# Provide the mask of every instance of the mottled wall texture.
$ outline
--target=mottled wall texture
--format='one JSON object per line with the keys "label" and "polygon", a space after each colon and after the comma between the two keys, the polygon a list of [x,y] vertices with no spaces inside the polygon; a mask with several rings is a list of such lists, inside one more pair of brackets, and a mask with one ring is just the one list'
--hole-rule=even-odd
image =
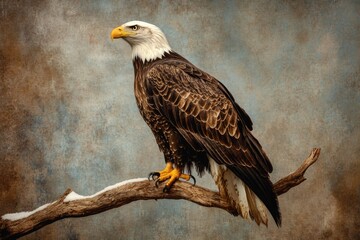
{"label": "mottled wall texture", "polygon": [[[131,20],[141,20],[153,23],[163,29],[173,49],[187,58],[200,68],[215,76],[225,84],[254,121],[255,133],[275,166],[271,180],[275,181],[297,168],[313,147],[322,147],[321,159],[307,172],[308,180],[279,198],[283,217],[283,225],[279,230],[272,220],[268,228],[230,215],[223,210],[204,208],[183,200],[140,201],[90,217],[61,220],[23,238],[25,239],[353,239],[360,236],[360,167],[360,5],[358,1],[125,1],[24,1],[0,0],[0,9],[0,215],[11,212],[30,210],[56,199],[69,187],[82,195],[92,194],[109,185],[128,179],[147,176],[149,172],[163,167],[163,158],[150,131],[138,113],[133,94],[133,72],[130,47],[122,40],[111,42],[110,35],[112,28]],[[215,189],[212,179],[208,175],[198,179],[199,185]]]}

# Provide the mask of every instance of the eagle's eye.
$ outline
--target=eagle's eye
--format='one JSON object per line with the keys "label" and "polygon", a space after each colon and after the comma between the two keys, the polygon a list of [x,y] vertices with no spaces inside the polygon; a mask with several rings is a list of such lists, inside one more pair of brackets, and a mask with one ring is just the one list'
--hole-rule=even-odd
{"label": "eagle's eye", "polygon": [[137,31],[139,28],[139,26],[137,25],[132,25],[134,26],[130,26],[130,27],[133,31]]}

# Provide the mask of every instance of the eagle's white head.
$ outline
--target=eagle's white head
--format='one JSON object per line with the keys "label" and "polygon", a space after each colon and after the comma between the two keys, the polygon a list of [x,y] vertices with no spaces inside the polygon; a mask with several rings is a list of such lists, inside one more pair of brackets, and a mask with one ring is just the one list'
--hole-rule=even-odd
{"label": "eagle's white head", "polygon": [[132,58],[138,57],[144,62],[153,60],[157,58],[163,58],[164,54],[170,52],[171,50],[166,38],[162,31],[155,25],[140,21],[131,21],[124,24],[119,27],[113,29],[111,33],[111,38],[114,39],[118,38],[122,38],[129,43],[132,48]]}

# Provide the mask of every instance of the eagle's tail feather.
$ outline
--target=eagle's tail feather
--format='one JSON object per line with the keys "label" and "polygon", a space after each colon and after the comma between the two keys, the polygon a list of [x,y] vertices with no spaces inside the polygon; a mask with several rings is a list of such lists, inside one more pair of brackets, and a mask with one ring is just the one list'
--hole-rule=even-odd
{"label": "eagle's tail feather", "polygon": [[247,200],[249,205],[250,213],[251,218],[254,219],[257,224],[260,225],[261,222],[267,226],[268,222],[268,220],[264,204],[261,201],[250,189],[250,188],[245,185],[245,188]]}
{"label": "eagle's tail feather", "polygon": [[231,170],[226,168],[226,166],[218,165],[214,160],[209,157],[211,174],[213,177],[219,189],[221,195],[229,200],[231,204],[235,207],[239,215],[246,219],[252,218],[259,225],[262,223],[267,226],[268,220],[265,206],[257,196],[253,193],[249,187],[234,174]]}

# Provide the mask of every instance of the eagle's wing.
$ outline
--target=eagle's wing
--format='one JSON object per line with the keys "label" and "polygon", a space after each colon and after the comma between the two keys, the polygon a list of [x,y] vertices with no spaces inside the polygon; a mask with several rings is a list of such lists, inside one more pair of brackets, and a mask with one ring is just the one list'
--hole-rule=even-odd
{"label": "eagle's wing", "polygon": [[251,135],[252,123],[247,114],[237,105],[229,92],[219,81],[190,64],[185,62],[172,61],[154,66],[148,71],[145,83],[147,90],[155,108],[171,122],[194,149],[204,149],[219,164],[225,165],[233,171],[265,204],[276,220],[280,218],[276,196],[273,191],[272,186],[268,173],[272,171],[271,163],[262,149],[260,143]]}
{"label": "eagle's wing", "polygon": [[[157,110],[167,117],[177,129],[190,135],[195,139],[189,139],[190,143],[194,140],[200,141],[203,144],[210,145],[213,147],[217,146],[219,149],[215,148],[223,157],[216,159],[220,164],[233,165],[240,167],[256,167],[260,173],[264,173],[267,177],[267,173],[272,171],[272,167],[269,160],[261,149],[250,149],[246,141],[251,135],[245,126],[244,121],[241,116],[247,113],[239,114],[237,108],[241,109],[233,100],[227,89],[215,79],[188,64],[162,64],[154,67],[148,72],[146,80],[146,87],[149,92]],[[226,148],[236,152],[234,157],[227,154],[221,154]]]}

